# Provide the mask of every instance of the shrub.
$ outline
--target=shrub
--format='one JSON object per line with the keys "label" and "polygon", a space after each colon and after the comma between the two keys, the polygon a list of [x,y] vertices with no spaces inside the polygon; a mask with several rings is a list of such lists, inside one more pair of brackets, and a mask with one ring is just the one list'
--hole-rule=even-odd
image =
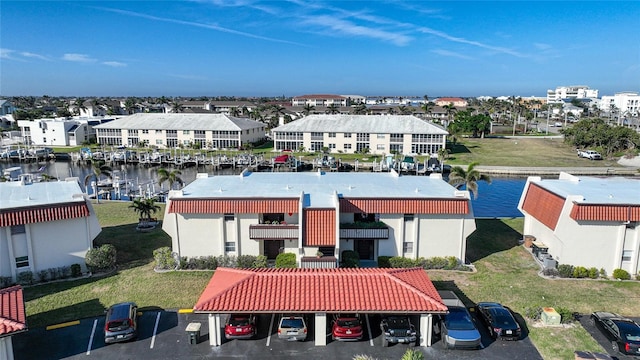
{"label": "shrub", "polygon": [[559,271],[555,268],[545,268],[543,271],[543,275],[545,276],[554,277],[559,276]]}
{"label": "shrub", "polygon": [[390,261],[389,263],[390,256],[379,256],[378,259],[378,267],[381,268],[390,268],[391,266]]}
{"label": "shrub", "polygon": [[342,252],[341,263],[340,267],[347,268],[358,268],[360,265],[360,259],[358,253],[352,250],[346,250]]}
{"label": "shrub", "polygon": [[560,315],[561,319],[561,323],[565,324],[573,322],[574,318],[574,312],[562,307],[558,307],[553,309]]}
{"label": "shrub", "polygon": [[116,260],[116,248],[111,244],[105,244],[97,248],[93,248],[88,251],[85,257],[85,261],[88,268],[92,271],[109,269],[115,266]]}
{"label": "shrub", "polygon": [[65,279],[69,278],[71,273],[70,266],[61,266],[63,267],[58,267],[58,272],[60,276],[61,279]]}
{"label": "shrub", "polygon": [[558,265],[558,272],[560,277],[565,278],[570,278],[573,276],[574,268],[572,265],[565,264],[562,264]]}
{"label": "shrub", "polygon": [[599,276],[599,272],[597,268],[593,267],[592,267],[588,269],[588,277],[592,279],[597,279]]}
{"label": "shrub", "polygon": [[156,264],[155,268],[161,270],[166,270],[175,269],[176,263],[174,256],[170,247],[162,247],[154,250],[153,253],[154,259]]}
{"label": "shrub", "polygon": [[410,268],[415,266],[415,262],[411,259],[398,256],[394,256],[389,259],[390,264],[392,268]]}
{"label": "shrub", "polygon": [[48,270],[39,270],[37,274],[39,283],[40,282],[45,282],[48,280],[48,276],[49,272]]}
{"label": "shrub", "polygon": [[214,269],[218,267],[228,267],[233,268],[237,267],[237,258],[234,256],[226,255],[222,255],[217,257],[217,262],[215,265]]}
{"label": "shrub", "polygon": [[618,268],[619,269],[614,269],[613,274],[612,274],[614,279],[627,280],[628,280],[631,278],[629,273],[626,270]]}
{"label": "shrub", "polygon": [[70,267],[71,273],[71,277],[72,277],[76,278],[82,276],[81,265],[76,263],[77,264],[72,264]]}
{"label": "shrub", "polygon": [[540,307],[529,307],[525,308],[523,313],[525,317],[526,317],[532,320],[538,320],[541,318],[542,308]]}
{"label": "shrub", "polygon": [[241,255],[237,257],[237,267],[240,268],[253,268],[256,260],[256,256],[250,255]]}
{"label": "shrub", "polygon": [[51,281],[56,280],[60,278],[60,274],[59,273],[58,268],[50,268],[46,270],[49,272],[49,278]]}
{"label": "shrub", "polygon": [[267,268],[268,259],[267,258],[265,255],[258,255],[254,261],[253,266],[253,268]]}
{"label": "shrub", "polygon": [[12,277],[0,277],[0,288],[3,288],[11,286],[14,283]]}
{"label": "shrub", "polygon": [[296,255],[293,253],[281,253],[276,257],[275,266],[277,268],[297,268]]}
{"label": "shrub", "polygon": [[[449,264],[447,258],[441,257],[432,257],[425,260],[423,268],[427,269],[446,269]],[[456,260],[456,266],[457,264],[457,258]]]}
{"label": "shrub", "polygon": [[574,266],[573,277],[576,278],[584,278],[588,277],[589,273],[589,271],[584,267],[580,266],[576,266],[575,268]]}
{"label": "shrub", "polygon": [[602,278],[606,278],[607,276],[606,270],[603,268],[601,268],[599,272],[599,276]]}
{"label": "shrub", "polygon": [[17,274],[17,283],[20,285],[30,285],[34,283],[34,276],[32,271],[24,271]]}

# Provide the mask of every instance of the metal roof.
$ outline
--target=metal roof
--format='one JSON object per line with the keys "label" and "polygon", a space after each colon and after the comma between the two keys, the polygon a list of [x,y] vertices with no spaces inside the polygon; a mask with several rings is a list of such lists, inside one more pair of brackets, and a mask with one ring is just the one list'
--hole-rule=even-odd
{"label": "metal roof", "polygon": [[205,114],[183,113],[140,113],[129,116],[122,117],[108,123],[95,126],[96,129],[138,129],[161,130],[202,130],[225,131],[235,131],[259,128],[264,128],[266,124],[250,119],[233,117],[222,114]]}
{"label": "metal roof", "polygon": [[3,210],[14,208],[40,206],[44,205],[77,202],[85,202],[84,196],[75,196],[83,193],[78,182],[74,181],[39,182],[28,184],[24,184],[20,181],[0,183],[0,202]]}
{"label": "metal roof", "polygon": [[586,176],[580,177],[562,173],[559,179],[547,179],[532,181],[534,183],[545,189],[565,198],[572,195],[582,196],[584,198],[582,203],[615,205],[617,204],[640,205],[640,179],[620,177],[590,177]]}
{"label": "metal roof", "polygon": [[449,133],[439,126],[416,117],[412,115],[310,115],[305,117],[291,122],[273,129],[272,132],[323,132],[360,133],[387,134],[395,133],[404,134],[440,134],[445,135]]}

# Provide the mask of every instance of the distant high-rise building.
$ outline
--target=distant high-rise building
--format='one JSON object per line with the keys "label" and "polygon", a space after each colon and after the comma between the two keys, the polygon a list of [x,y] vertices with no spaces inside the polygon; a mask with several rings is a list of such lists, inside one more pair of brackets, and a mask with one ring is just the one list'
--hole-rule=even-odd
{"label": "distant high-rise building", "polygon": [[561,103],[565,99],[577,98],[578,99],[593,99],[598,98],[598,89],[591,89],[587,86],[581,85],[576,86],[568,86],[558,87],[554,90],[547,90],[547,103],[551,104],[556,103]]}

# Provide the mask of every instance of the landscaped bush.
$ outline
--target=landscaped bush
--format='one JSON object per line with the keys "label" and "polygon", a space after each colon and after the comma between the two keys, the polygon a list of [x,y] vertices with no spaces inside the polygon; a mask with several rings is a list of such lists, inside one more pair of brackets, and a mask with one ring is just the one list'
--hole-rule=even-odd
{"label": "landscaped bush", "polygon": [[607,274],[605,269],[603,268],[602,267],[599,271],[599,276],[602,278],[607,278]]}
{"label": "landscaped bush", "polygon": [[416,262],[412,259],[398,256],[394,256],[389,259],[389,262],[392,268],[409,268],[414,267],[416,266]]}
{"label": "landscaped bush", "polygon": [[[61,266],[63,267],[58,267],[58,272],[61,280],[62,279],[66,279],[70,277],[71,273],[70,266]],[[115,261],[114,262],[115,264]]]}
{"label": "landscaped bush", "polygon": [[174,256],[170,247],[162,247],[154,250],[153,253],[154,259],[156,264],[155,268],[159,270],[168,270],[175,269],[176,263]]}
{"label": "landscaped bush", "polygon": [[542,308],[540,307],[528,307],[524,309],[523,314],[526,317],[530,319],[535,321],[540,319],[541,318]]}
{"label": "landscaped bush", "polygon": [[116,248],[111,244],[105,244],[97,248],[93,248],[88,251],[85,257],[85,261],[88,268],[92,271],[97,271],[110,269],[114,267],[116,262]]}
{"label": "landscaped bush", "polygon": [[346,250],[342,252],[342,256],[341,257],[342,261],[340,266],[344,268],[358,268],[360,265],[360,261],[358,253],[352,250]]}
{"label": "landscaped bush", "polygon": [[57,279],[60,277],[58,268],[49,268],[47,270],[49,274],[48,279],[52,280],[52,281]]}
{"label": "landscaped bush", "polygon": [[72,264],[70,267],[71,273],[71,277],[75,277],[74,278],[82,276],[81,265],[76,263],[77,264]]}
{"label": "landscaped bush", "polygon": [[391,266],[390,261],[389,263],[390,256],[379,256],[377,261],[379,269],[380,268],[390,268]]}
{"label": "landscaped bush", "polygon": [[225,267],[234,268],[238,267],[238,262],[236,256],[228,255],[221,255],[216,258],[216,262],[217,264],[213,269],[217,267]]}
{"label": "landscaped bush", "polygon": [[593,267],[592,267],[588,269],[588,277],[592,279],[597,279],[599,276],[599,272],[597,268]]}
{"label": "landscaped bush", "polygon": [[628,280],[631,278],[629,273],[626,270],[617,268],[619,269],[614,269],[613,273],[612,275],[614,279],[627,280]]}
{"label": "landscaped bush", "polygon": [[14,284],[12,277],[0,277],[0,288],[3,288],[8,287]]}
{"label": "landscaped bush", "polygon": [[256,260],[256,256],[250,255],[241,255],[237,257],[237,267],[240,268],[253,268]]}
{"label": "landscaped bush", "polygon": [[559,276],[563,278],[570,278],[573,276],[574,268],[572,265],[564,264],[559,264],[558,267]]}
{"label": "landscaped bush", "polygon": [[17,283],[20,285],[30,285],[34,283],[34,276],[32,271],[24,271],[17,274]]}
{"label": "landscaped bush", "polygon": [[48,281],[49,274],[48,270],[39,270],[37,274],[39,283],[40,282],[44,282]]}
{"label": "landscaped bush", "polygon": [[584,267],[580,266],[576,266],[575,268],[574,266],[573,277],[576,278],[584,278],[588,277],[589,273],[589,271]]}
{"label": "landscaped bush", "polygon": [[277,268],[297,268],[296,255],[293,253],[281,253],[276,257],[275,266]]}
{"label": "landscaped bush", "polygon": [[573,322],[574,320],[573,312],[565,308],[561,307],[556,307],[555,310],[561,317],[561,323],[565,324]]}
{"label": "landscaped bush", "polygon": [[267,268],[268,259],[267,258],[265,255],[258,255],[255,260],[253,264],[253,268]]}
{"label": "landscaped bush", "polygon": [[545,268],[542,273],[543,273],[544,276],[554,277],[559,276],[559,272],[558,269],[554,268]]}

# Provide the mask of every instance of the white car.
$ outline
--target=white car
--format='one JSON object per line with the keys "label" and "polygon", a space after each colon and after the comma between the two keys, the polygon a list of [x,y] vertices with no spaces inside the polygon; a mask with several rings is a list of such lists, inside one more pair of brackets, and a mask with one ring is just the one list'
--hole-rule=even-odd
{"label": "white car", "polygon": [[579,157],[586,158],[592,160],[602,160],[602,158],[601,154],[593,150],[583,150],[578,152]]}

